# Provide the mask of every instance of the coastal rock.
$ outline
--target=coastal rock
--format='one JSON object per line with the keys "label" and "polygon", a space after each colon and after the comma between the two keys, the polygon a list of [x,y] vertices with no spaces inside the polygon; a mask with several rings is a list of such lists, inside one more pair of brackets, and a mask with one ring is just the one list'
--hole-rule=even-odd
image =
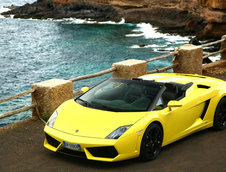
{"label": "coastal rock", "polygon": [[118,13],[118,11],[113,7],[109,5],[103,4],[99,4],[94,2],[90,2],[81,0],[75,1],[72,3],[56,3],[52,0],[38,0],[38,1],[32,4],[25,4],[24,6],[20,7],[5,13],[2,15],[15,14],[14,18],[35,18],[39,19],[50,18],[58,19],[71,17],[82,18],[90,18],[99,21],[108,21],[106,20],[120,21],[121,17]]}
{"label": "coastal rock", "polygon": [[151,23],[159,27],[163,30],[169,32],[175,33],[179,33],[183,35],[189,35],[197,33],[201,31],[205,27],[206,23],[204,19],[198,15],[193,13],[176,8],[170,8],[152,7],[150,8],[136,9],[128,10],[123,14],[123,18],[124,16],[126,22],[137,22],[135,23],[144,22]]}
{"label": "coastal rock", "polygon": [[32,4],[28,4],[5,13],[3,14],[14,14],[16,18],[64,18],[69,17],[84,18],[88,18],[99,21],[105,21],[109,20],[116,21],[120,21],[121,18],[125,18],[125,22],[136,23],[145,22],[153,24],[159,27],[161,30],[174,33],[178,33],[184,35],[196,35],[201,39],[219,39],[221,36],[226,34],[226,1],[220,0],[147,0],[73,0],[39,0]]}
{"label": "coastal rock", "polygon": [[198,0],[198,2],[202,4],[204,6],[216,9],[222,9],[222,10],[226,9],[226,1],[224,0]]}

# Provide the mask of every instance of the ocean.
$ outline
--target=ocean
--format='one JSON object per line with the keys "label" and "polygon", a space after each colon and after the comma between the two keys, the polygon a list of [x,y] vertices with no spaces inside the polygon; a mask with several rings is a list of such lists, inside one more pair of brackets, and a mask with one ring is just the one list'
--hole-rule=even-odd
{"label": "ocean", "polygon": [[[0,99],[14,95],[22,92],[31,89],[32,84],[54,78],[69,79],[84,75],[90,74],[110,68],[113,63],[129,59],[138,59],[143,60],[169,53],[178,47],[189,42],[190,38],[177,35],[170,35],[166,33],[161,33],[154,27],[150,24],[144,23],[137,24],[125,23],[123,19],[117,23],[109,21],[107,22],[100,22],[70,18],[59,20],[54,20],[14,19],[13,16],[6,18],[0,15]],[[0,114],[26,106],[31,104],[31,99],[29,95],[24,97],[0,104]],[[0,119],[0,127],[6,126],[15,122],[27,119],[31,117],[31,111],[27,111],[4,119]],[[74,90],[78,90],[84,86],[92,86],[105,79],[111,77],[111,73],[103,76],[74,83]],[[0,0],[0,13],[8,10],[5,6],[17,5],[16,6],[34,2],[34,0]],[[159,61],[155,61],[148,64],[148,70],[151,70],[171,65],[172,57],[170,57]]]}

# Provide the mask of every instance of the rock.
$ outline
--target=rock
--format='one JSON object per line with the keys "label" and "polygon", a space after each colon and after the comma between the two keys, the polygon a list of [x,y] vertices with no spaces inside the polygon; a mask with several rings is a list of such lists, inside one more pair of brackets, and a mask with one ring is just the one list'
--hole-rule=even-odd
{"label": "rock", "polygon": [[213,62],[208,58],[205,58],[204,60],[203,58],[203,64],[208,64]]}
{"label": "rock", "polygon": [[224,0],[198,0],[198,2],[202,4],[204,6],[216,9],[224,9],[222,10],[226,9],[226,1]]}
{"label": "rock", "polygon": [[91,18],[98,21],[103,21],[110,20],[119,21],[121,20],[121,16],[119,15],[117,10],[115,10],[112,6],[104,4],[100,4],[91,2],[81,1],[70,3],[55,3],[51,0],[40,0],[32,4],[27,4],[21,7],[15,9],[9,12],[4,13],[3,15],[14,14],[16,19],[17,18],[35,18],[39,19],[44,18],[53,18],[55,19],[71,17],[82,18]]}
{"label": "rock", "polygon": [[199,39],[208,39],[212,38],[217,39],[221,38],[221,36],[226,34],[226,1],[220,0],[154,0],[80,0],[39,0],[32,4],[28,4],[5,13],[3,15],[15,14],[15,18],[64,18],[68,17],[85,18],[90,18],[99,21],[106,21],[110,20],[115,21],[119,21],[124,17],[126,22],[133,23],[147,22],[158,26],[162,31],[166,31],[172,33],[178,33],[182,35],[197,35]]}
{"label": "rock", "polygon": [[196,37],[192,38],[191,38],[189,42],[189,44],[197,45],[201,45],[201,44],[198,38]]}
{"label": "rock", "polygon": [[143,48],[147,45],[143,44],[137,45],[141,48]]}

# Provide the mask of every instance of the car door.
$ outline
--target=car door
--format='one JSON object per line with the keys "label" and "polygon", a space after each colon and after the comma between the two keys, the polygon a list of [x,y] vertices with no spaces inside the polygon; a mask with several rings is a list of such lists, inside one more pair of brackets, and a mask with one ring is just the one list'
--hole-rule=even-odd
{"label": "car door", "polygon": [[172,142],[185,136],[192,132],[194,128],[201,124],[203,121],[199,119],[201,115],[205,106],[205,101],[201,102],[199,100],[199,96],[190,96],[178,101],[173,101],[169,102],[168,106],[165,110],[164,120],[165,122],[165,128],[164,133],[165,131],[165,138],[164,136],[165,141],[170,142]]}

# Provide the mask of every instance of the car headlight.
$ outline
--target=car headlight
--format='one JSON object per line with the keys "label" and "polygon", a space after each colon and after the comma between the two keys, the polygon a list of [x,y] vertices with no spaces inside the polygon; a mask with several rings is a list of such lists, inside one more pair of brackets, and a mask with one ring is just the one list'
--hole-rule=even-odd
{"label": "car headlight", "polygon": [[113,132],[106,137],[106,139],[118,139],[123,133],[129,129],[132,125],[125,125],[127,126],[122,126],[113,131]]}
{"label": "car headlight", "polygon": [[53,126],[58,115],[57,111],[55,111],[49,119],[47,123],[47,126],[52,127],[53,127]]}

